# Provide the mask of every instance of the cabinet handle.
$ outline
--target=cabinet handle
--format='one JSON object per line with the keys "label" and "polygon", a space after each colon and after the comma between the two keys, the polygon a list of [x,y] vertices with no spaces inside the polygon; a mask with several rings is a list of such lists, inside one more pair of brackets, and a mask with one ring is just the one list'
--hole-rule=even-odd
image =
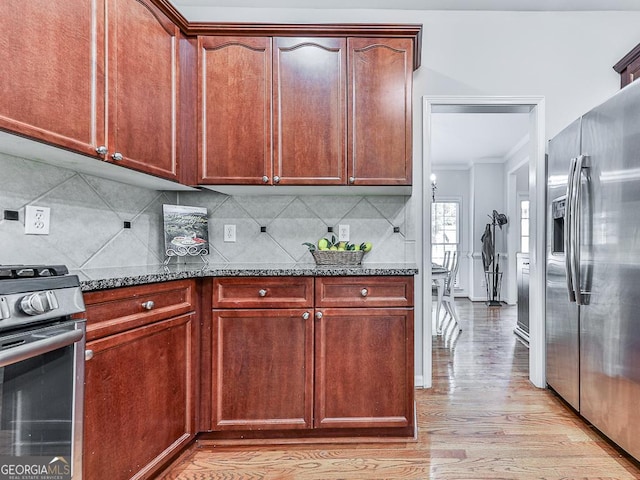
{"label": "cabinet handle", "polygon": [[89,349],[90,350],[85,350],[85,360],[87,361],[92,359],[94,355],[94,351]]}
{"label": "cabinet handle", "polygon": [[361,293],[362,298],[363,297],[367,297],[368,293],[369,293],[367,288],[363,288],[360,293]]}
{"label": "cabinet handle", "polygon": [[280,182],[280,177],[276,175],[276,176],[273,177],[274,184],[275,182],[276,184]]}
{"label": "cabinet handle", "polygon": [[147,310],[152,310],[155,306],[155,304],[152,300],[144,302],[141,304],[143,308]]}
{"label": "cabinet handle", "polygon": [[303,319],[305,320],[309,319],[310,315],[309,312],[304,312],[302,316]]}
{"label": "cabinet handle", "polygon": [[260,297],[265,297],[267,294],[267,290],[265,289],[260,289],[258,293]]}
{"label": "cabinet handle", "polygon": [[116,152],[111,156],[114,161],[119,161],[123,160],[123,156],[120,152]]}
{"label": "cabinet handle", "polygon": [[269,177],[265,175],[262,178],[262,182],[264,183],[268,183],[269,181]]}
{"label": "cabinet handle", "polygon": [[103,145],[96,148],[96,151],[99,155],[104,156],[108,153],[108,150],[106,146]]}
{"label": "cabinet handle", "polygon": [[323,317],[323,313],[319,311],[315,313],[315,318],[318,319],[322,319]]}
{"label": "cabinet handle", "polygon": [[350,184],[354,184],[355,182],[355,177],[351,176],[348,180]]}

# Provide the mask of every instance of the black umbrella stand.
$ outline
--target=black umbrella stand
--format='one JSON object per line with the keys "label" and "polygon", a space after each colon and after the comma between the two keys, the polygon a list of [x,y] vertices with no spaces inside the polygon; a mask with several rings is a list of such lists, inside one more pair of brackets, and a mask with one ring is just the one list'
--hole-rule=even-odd
{"label": "black umbrella stand", "polygon": [[502,303],[500,300],[500,296],[503,272],[500,270],[499,259],[499,254],[495,254],[496,238],[496,225],[502,230],[502,225],[507,224],[507,218],[505,214],[500,214],[494,209],[491,217],[492,222],[486,226],[485,232],[482,237],[483,247],[482,255],[485,272],[485,277],[487,292],[487,298],[486,305],[492,307],[501,307]]}

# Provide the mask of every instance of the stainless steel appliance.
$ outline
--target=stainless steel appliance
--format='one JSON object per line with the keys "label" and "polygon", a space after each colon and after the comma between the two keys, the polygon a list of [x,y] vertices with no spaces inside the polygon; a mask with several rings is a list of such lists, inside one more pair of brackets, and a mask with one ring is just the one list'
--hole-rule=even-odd
{"label": "stainless steel appliance", "polygon": [[82,473],[82,432],[85,324],[84,320],[72,320],[71,315],[85,310],[78,278],[69,274],[64,266],[0,266],[0,456],[4,466],[11,464],[19,471],[23,461],[33,465],[45,464],[61,478],[81,479]]}
{"label": "stainless steel appliance", "polygon": [[624,88],[610,99],[581,117],[550,141],[547,192],[546,365],[547,383],[594,426],[634,457],[640,461],[640,409],[637,404],[640,399],[640,82]]}

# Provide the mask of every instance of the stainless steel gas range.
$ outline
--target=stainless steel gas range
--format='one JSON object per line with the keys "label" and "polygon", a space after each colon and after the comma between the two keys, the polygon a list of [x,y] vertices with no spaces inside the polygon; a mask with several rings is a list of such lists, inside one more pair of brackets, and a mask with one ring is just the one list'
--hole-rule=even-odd
{"label": "stainless steel gas range", "polygon": [[0,475],[32,475],[28,478],[82,479],[82,425],[83,403],[85,321],[72,319],[72,315],[85,311],[78,277],[70,274],[65,266],[22,265],[0,266]]}

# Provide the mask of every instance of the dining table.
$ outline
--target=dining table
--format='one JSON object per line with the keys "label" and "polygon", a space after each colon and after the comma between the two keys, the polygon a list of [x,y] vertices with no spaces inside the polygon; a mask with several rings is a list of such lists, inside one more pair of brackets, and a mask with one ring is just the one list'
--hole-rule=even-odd
{"label": "dining table", "polygon": [[438,264],[432,263],[432,282],[436,287],[437,297],[435,321],[436,332],[439,334],[440,332],[439,322],[440,318],[440,312],[445,285],[445,282],[449,273],[448,269]]}

